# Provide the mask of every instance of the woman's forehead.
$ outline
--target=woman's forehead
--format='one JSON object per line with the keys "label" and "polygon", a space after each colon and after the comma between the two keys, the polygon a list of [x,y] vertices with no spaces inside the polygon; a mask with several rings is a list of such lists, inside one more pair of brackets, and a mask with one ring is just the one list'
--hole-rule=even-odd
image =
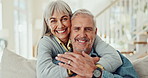
{"label": "woman's forehead", "polygon": [[64,10],[54,10],[52,13],[52,15],[56,14],[61,15],[69,15],[69,12]]}

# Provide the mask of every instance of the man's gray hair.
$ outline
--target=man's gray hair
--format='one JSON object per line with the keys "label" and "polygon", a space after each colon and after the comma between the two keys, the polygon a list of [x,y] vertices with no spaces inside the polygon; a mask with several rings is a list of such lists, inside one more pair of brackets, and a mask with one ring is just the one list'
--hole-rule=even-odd
{"label": "man's gray hair", "polygon": [[80,10],[76,10],[73,14],[71,18],[71,20],[77,16],[77,15],[81,14],[85,14],[91,16],[93,20],[94,25],[96,28],[96,21],[94,16],[89,10],[83,9],[78,9]]}
{"label": "man's gray hair", "polygon": [[50,18],[53,14],[54,13],[60,13],[58,14],[63,13],[64,13],[70,16],[71,17],[72,16],[72,12],[71,9],[68,4],[61,0],[55,0],[51,2],[47,5],[47,6],[44,12],[43,18],[44,17],[43,25],[44,27],[42,36],[46,35],[44,34],[50,34],[48,35],[52,34],[47,24],[48,24],[49,17]]}

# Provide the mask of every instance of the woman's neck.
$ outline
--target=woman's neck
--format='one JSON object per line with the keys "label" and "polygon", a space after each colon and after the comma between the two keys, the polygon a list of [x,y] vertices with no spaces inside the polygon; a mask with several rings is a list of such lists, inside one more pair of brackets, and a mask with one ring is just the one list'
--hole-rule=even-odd
{"label": "woman's neck", "polygon": [[67,45],[68,41],[68,37],[67,39],[60,39],[61,42],[65,44],[63,45]]}

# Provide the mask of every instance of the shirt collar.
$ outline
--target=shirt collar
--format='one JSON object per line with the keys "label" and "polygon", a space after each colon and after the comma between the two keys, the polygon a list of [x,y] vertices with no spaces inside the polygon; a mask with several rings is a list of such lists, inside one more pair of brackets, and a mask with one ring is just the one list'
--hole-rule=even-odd
{"label": "shirt collar", "polygon": [[92,57],[98,57],[99,55],[93,50],[95,49],[92,49],[90,54],[88,54]]}
{"label": "shirt collar", "polygon": [[62,47],[64,47],[66,51],[70,51],[72,47],[72,45],[70,39],[68,41],[67,45],[65,46],[63,42],[55,36],[54,36],[57,41],[61,46],[62,44]]}

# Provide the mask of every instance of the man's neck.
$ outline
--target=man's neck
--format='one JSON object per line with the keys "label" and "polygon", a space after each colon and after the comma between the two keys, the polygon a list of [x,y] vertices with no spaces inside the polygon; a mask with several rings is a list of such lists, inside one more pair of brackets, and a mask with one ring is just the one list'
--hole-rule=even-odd
{"label": "man's neck", "polygon": [[89,55],[91,52],[91,50],[87,51],[84,50],[81,51],[73,50],[74,53],[82,55],[82,53],[83,51],[87,54]]}

